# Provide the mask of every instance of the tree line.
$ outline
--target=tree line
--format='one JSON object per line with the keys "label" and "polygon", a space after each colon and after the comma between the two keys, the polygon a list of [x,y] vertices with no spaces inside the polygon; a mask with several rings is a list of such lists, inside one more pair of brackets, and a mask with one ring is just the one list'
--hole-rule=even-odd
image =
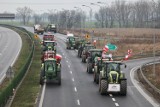
{"label": "tree line", "polygon": [[[127,27],[134,27],[141,28],[143,27],[160,28],[160,0],[155,1],[151,0],[152,1],[141,0],[134,2],[128,2],[121,0],[117,0],[108,5],[107,4],[103,6],[102,5],[98,12],[94,14],[94,20],[92,21],[96,28],[97,27],[103,28],[107,28],[120,27],[118,28]],[[51,10],[42,14],[38,14],[32,10],[28,7],[24,7],[22,8],[17,8],[17,12],[16,16],[18,20],[22,22],[24,25],[29,23],[31,20],[36,24],[38,24],[44,22],[54,23],[58,25],[61,28],[78,28],[85,27],[86,21],[91,22],[87,20],[87,16],[85,12],[79,9],[73,10],[65,10],[59,11]]]}

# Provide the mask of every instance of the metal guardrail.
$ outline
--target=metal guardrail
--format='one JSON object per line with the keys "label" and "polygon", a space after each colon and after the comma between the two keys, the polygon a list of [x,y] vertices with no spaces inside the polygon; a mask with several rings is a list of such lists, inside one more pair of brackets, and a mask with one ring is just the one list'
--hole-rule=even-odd
{"label": "metal guardrail", "polygon": [[154,92],[160,95],[160,89],[159,89],[152,84],[147,78],[144,74],[142,68],[149,65],[156,64],[160,64],[160,60],[159,60],[155,61],[156,62],[152,61],[144,64],[140,67],[140,71],[142,78],[149,86],[150,87],[152,88]]}
{"label": "metal guardrail", "polygon": [[33,56],[34,46],[34,42],[33,38],[29,32],[23,28],[10,25],[4,25],[0,24],[1,26],[6,27],[11,27],[16,28],[26,33],[27,33],[28,37],[30,38],[32,43],[31,47],[31,51],[28,57],[26,57],[27,59],[24,65],[25,66],[22,66],[20,70],[19,71],[19,72],[10,82],[7,86],[6,88],[1,91],[0,92],[0,107],[4,107],[6,103],[10,97],[11,96],[13,95],[13,89],[17,89],[16,88],[23,78],[28,69],[29,66],[31,62],[31,60]]}

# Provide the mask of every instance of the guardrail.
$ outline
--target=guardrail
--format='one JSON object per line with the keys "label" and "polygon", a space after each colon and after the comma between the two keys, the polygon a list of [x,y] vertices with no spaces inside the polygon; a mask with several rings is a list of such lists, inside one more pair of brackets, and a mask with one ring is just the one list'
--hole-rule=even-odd
{"label": "guardrail", "polygon": [[32,56],[33,58],[34,46],[35,48],[33,38],[32,36],[26,29],[19,27],[8,25],[2,25],[0,24],[1,26],[6,27],[12,28],[16,28],[26,33],[27,33],[28,37],[31,38],[32,43],[31,47],[31,51],[28,57],[27,56],[27,60],[25,64],[23,65],[25,66],[22,66],[19,72],[10,82],[7,87],[0,92],[0,107],[4,107],[6,103],[10,97],[11,96],[13,95],[13,89],[17,89],[16,88],[23,78],[28,69],[29,66],[31,62]]}
{"label": "guardrail", "polygon": [[145,67],[149,65],[156,64],[160,64],[160,60],[156,60],[154,63],[154,61],[146,63],[141,66],[139,70],[141,72],[139,73],[137,72],[139,79],[142,83],[142,84],[146,84],[147,85],[146,89],[154,95],[155,98],[156,96],[157,100],[159,100],[160,102],[160,89],[159,89],[152,84],[147,78],[144,74],[143,71],[144,73],[143,68],[144,67]]}

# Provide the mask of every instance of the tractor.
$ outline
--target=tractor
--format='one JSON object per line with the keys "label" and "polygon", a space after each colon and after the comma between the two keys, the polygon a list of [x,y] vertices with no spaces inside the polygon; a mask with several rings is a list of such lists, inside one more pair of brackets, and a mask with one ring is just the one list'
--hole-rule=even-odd
{"label": "tractor", "polygon": [[127,92],[127,78],[126,80],[125,75],[121,70],[122,65],[124,65],[124,68],[128,67],[125,65],[127,64],[125,64],[120,61],[108,61],[104,63],[103,62],[102,69],[100,72],[99,77],[99,93],[102,95],[112,93],[119,93],[121,95],[126,96]]}
{"label": "tractor", "polygon": [[68,36],[66,42],[66,49],[71,49],[71,48],[75,49],[75,37],[71,36]]}
{"label": "tractor", "polygon": [[89,54],[89,50],[91,49],[95,49],[96,47],[94,45],[88,44],[89,45],[86,44],[83,49],[81,57],[82,57],[82,62],[85,63],[86,63],[86,60]]}
{"label": "tractor", "polygon": [[102,51],[104,50],[100,49],[90,49],[89,52],[87,60],[87,72],[89,73],[93,73],[93,69],[95,64],[95,61],[98,57],[102,57]]}
{"label": "tractor", "polygon": [[78,57],[81,58],[82,57],[82,53],[85,46],[91,44],[90,42],[86,42],[85,40],[81,40],[79,43],[78,52]]}
{"label": "tractor", "polygon": [[102,58],[102,57],[98,59],[95,63],[94,68],[94,72],[93,76],[94,82],[98,84],[99,82],[99,76],[100,72],[102,69],[103,62],[104,63],[107,61],[111,61],[111,58],[110,57]]}
{"label": "tractor", "polygon": [[56,47],[57,43],[54,41],[43,41],[43,49],[42,47],[43,51],[43,52],[48,51],[55,51],[56,54]]}
{"label": "tractor", "polygon": [[54,38],[54,34],[49,33],[45,33],[43,36],[43,41],[54,41],[55,39]]}
{"label": "tractor", "polygon": [[43,61],[45,62],[43,63],[42,64],[40,75],[40,84],[43,85],[46,79],[46,83],[53,82],[57,82],[59,86],[60,84],[61,86],[61,64],[56,62],[58,61],[57,60],[53,58],[49,58]]}

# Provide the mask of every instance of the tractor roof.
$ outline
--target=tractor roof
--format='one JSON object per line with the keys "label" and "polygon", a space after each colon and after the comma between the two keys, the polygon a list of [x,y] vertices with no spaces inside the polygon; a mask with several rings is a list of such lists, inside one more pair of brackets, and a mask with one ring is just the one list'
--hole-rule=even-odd
{"label": "tractor roof", "polygon": [[46,61],[44,62],[51,61],[55,61],[57,60],[53,58],[49,58],[44,60]]}
{"label": "tractor roof", "polygon": [[56,41],[50,41],[46,40],[43,42],[48,42],[52,43]]}

